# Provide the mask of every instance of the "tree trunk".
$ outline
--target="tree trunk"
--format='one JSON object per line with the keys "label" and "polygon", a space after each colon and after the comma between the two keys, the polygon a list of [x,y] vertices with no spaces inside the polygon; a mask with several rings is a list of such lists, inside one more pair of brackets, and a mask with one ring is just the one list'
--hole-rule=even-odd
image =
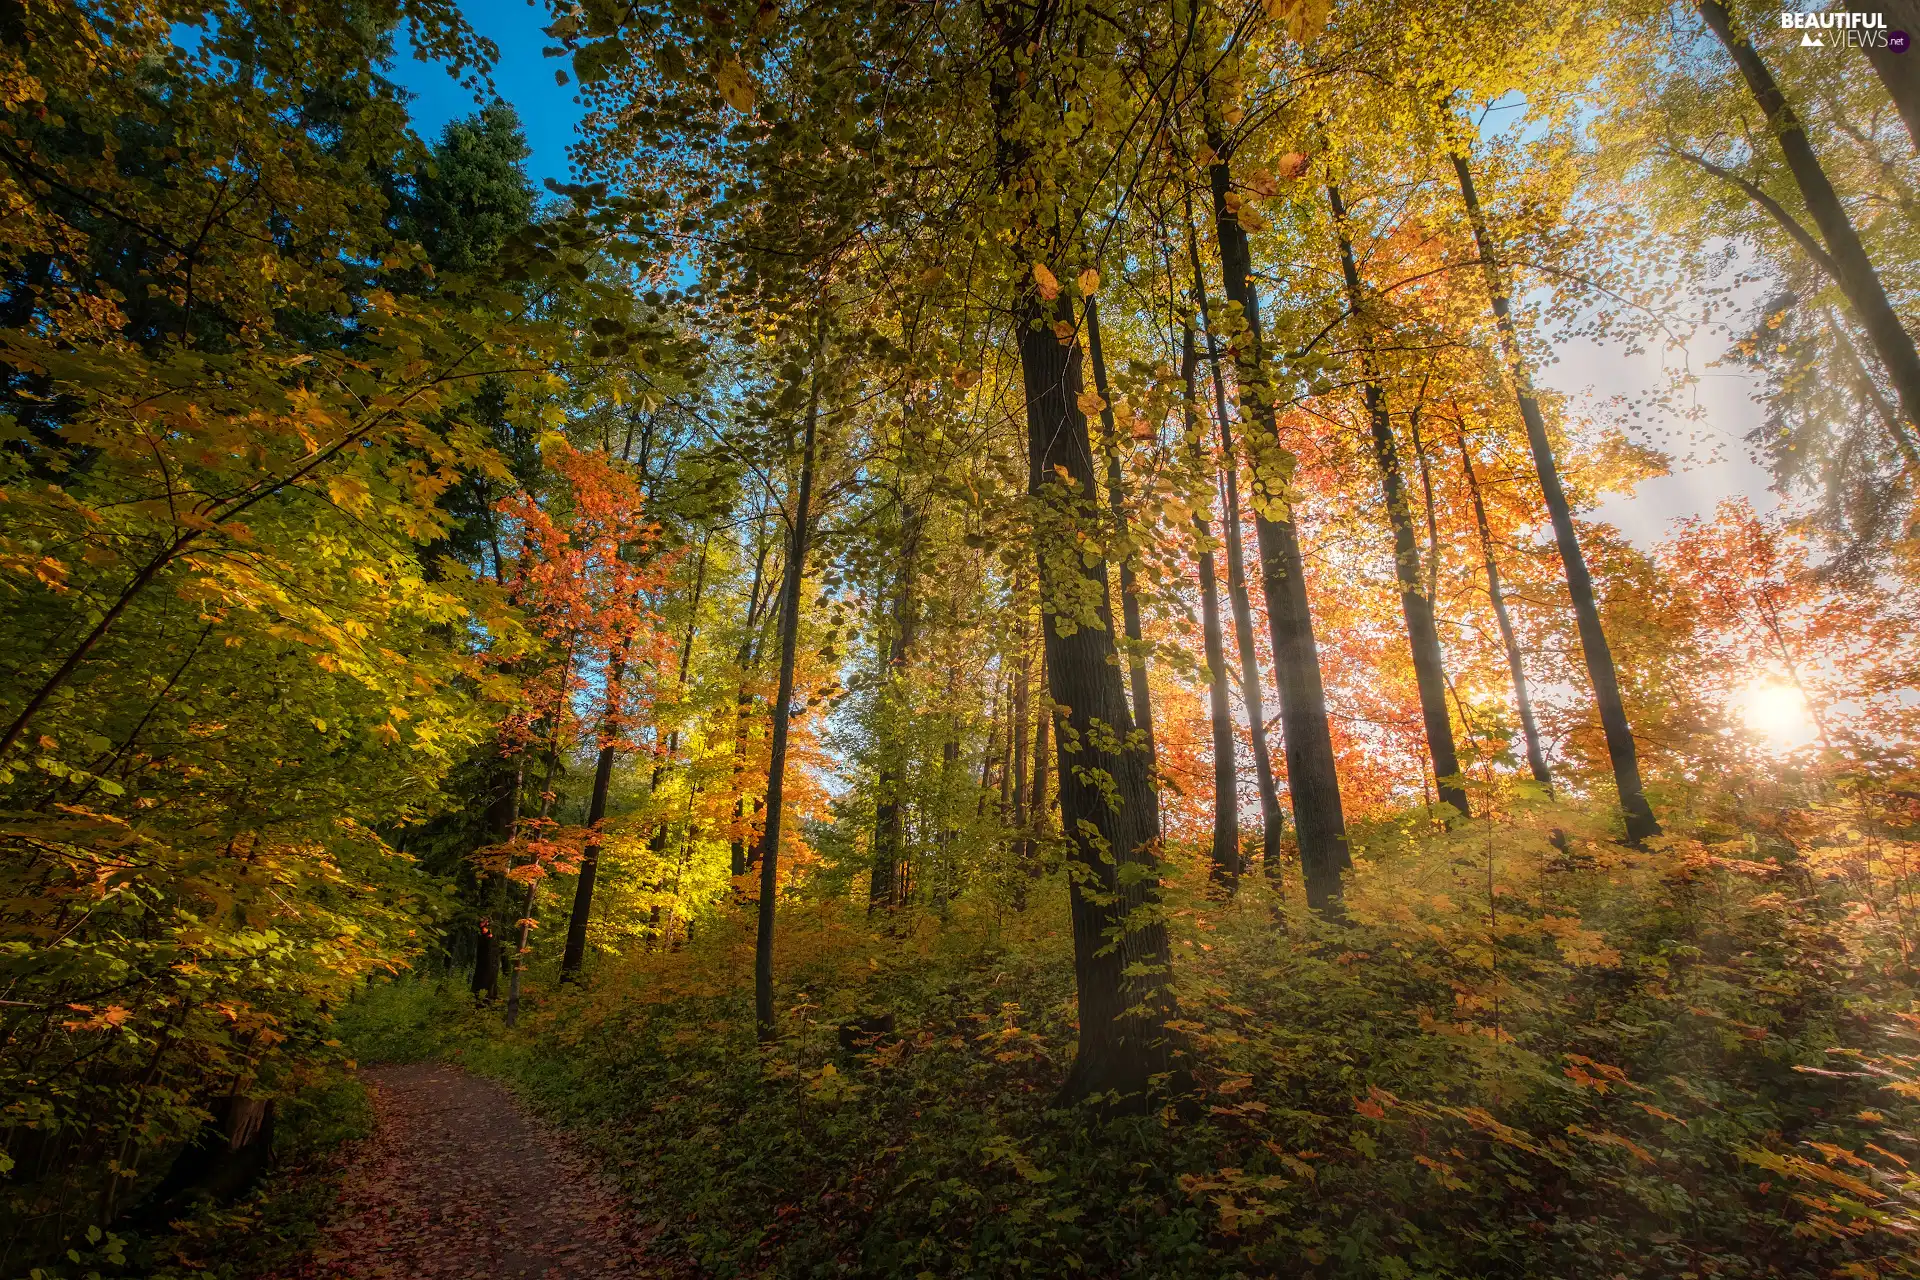
{"label": "tree trunk", "polygon": [[[1909,423],[1920,424],[1920,353],[1894,310],[1840,198],[1827,177],[1800,122],[1761,57],[1745,37],[1734,34],[1727,9],[1717,0],[1696,0],[1699,12],[1730,54],[1773,132],[1832,263],[1834,278],[1874,346],[1898,393],[1902,414]],[[1890,55],[1897,61],[1913,55]]]}
{"label": "tree trunk", "polygon": [[771,541],[766,535],[764,510],[756,530],[756,560],[750,588],[744,631],[735,661],[741,676],[736,698],[736,708],[732,789],[736,831],[730,843],[731,874],[735,879],[749,872],[751,812],[743,787],[745,771],[745,746],[753,698],[747,686],[747,675],[758,659],[757,639],[760,633],[760,618],[766,563]]}
{"label": "tree trunk", "polygon": [[[1337,910],[1344,874],[1351,866],[1317,649],[1304,579],[1304,570],[1285,476],[1254,466],[1256,536],[1260,549],[1286,754],[1288,780],[1308,902],[1314,910]],[[1247,330],[1232,343],[1244,410],[1264,436],[1260,447],[1278,449],[1277,420],[1265,364],[1258,298],[1251,276],[1251,253],[1246,233],[1225,202],[1232,180],[1223,140],[1210,131],[1209,143],[1218,157],[1210,170],[1215,222],[1226,296],[1240,305]]]}
{"label": "tree trunk", "polygon": [[[481,877],[481,906],[472,988],[475,998],[489,1002],[498,998],[501,973],[503,965],[502,924],[495,916],[504,911],[507,881],[499,871],[489,871]],[[510,771],[502,769],[497,790],[487,812],[488,833],[493,843],[505,844],[515,838],[525,762],[515,754]]]}
{"label": "tree trunk", "polygon": [[1195,235],[1189,226],[1189,249],[1193,273],[1193,290],[1201,324],[1207,336],[1209,365],[1221,447],[1221,473],[1224,484],[1228,594],[1234,626],[1242,700],[1247,714],[1262,816],[1262,854],[1264,873],[1272,880],[1281,874],[1281,844],[1285,826],[1270,754],[1249,591],[1245,569],[1236,454],[1229,414],[1221,352],[1212,328],[1204,276]]}
{"label": "tree trunk", "polygon": [[798,632],[809,540],[819,403],[820,363],[823,355],[825,315],[817,317],[803,432],[801,470],[783,579],[779,633],[781,652],[777,694],[772,710],[770,757],[765,803],[766,819],[760,842],[760,896],[755,951],[756,1035],[763,1042],[772,1040],[777,1032],[774,1012],[772,962],[785,770],[797,652]]}
{"label": "tree trunk", "polygon": [[[1047,791],[1049,771],[1049,738],[1055,713],[1049,691],[1049,674],[1043,643],[1038,685],[1043,697],[1035,719],[1031,765],[1029,824],[1036,843],[1051,830],[1050,805]],[[1031,858],[1032,848],[1029,844],[1030,869],[1036,873],[1039,869],[1038,860]]]}
{"label": "tree trunk", "polygon": [[[1104,559],[1087,567],[1072,537],[1073,528],[1096,508],[1096,476],[1087,422],[1077,403],[1082,387],[1079,343],[1058,340],[1037,297],[1029,293],[1018,331],[1029,435],[1029,491],[1043,508],[1037,550],[1050,698],[1062,707],[1060,805],[1068,856],[1079,1030],[1075,1060],[1061,1094],[1066,1101],[1115,1092],[1121,1106],[1144,1107],[1151,1078],[1169,1068],[1170,950],[1166,926],[1151,910],[1158,895],[1159,810],[1147,754],[1124,745],[1133,728],[1117,666]],[[1071,326],[1073,307],[1063,294],[1051,319]],[[1071,601],[1097,600],[1095,619],[1079,619]]]}
{"label": "tree trunk", "polygon": [[1420,561],[1412,515],[1406,496],[1401,463],[1377,363],[1362,318],[1362,288],[1346,224],[1347,215],[1337,186],[1327,187],[1350,314],[1360,329],[1359,345],[1366,406],[1370,422],[1372,447],[1393,536],[1394,562],[1426,736],[1439,798],[1462,818],[1471,816],[1468,797],[1463,784],[1448,706],[1443,658],[1431,601],[1422,590]]}
{"label": "tree trunk", "polygon": [[[1227,690],[1228,677],[1224,652],[1212,534],[1208,519],[1197,510],[1193,518],[1201,596],[1204,658],[1208,669],[1208,695],[1213,756],[1214,824],[1211,852],[1213,881],[1231,892],[1240,871],[1236,747]],[[1203,438],[1199,432],[1195,405],[1197,356],[1193,330],[1190,324],[1183,329],[1182,367],[1185,435],[1203,471],[1212,471]]]}
{"label": "tree trunk", "polygon": [[1018,875],[1023,875],[1030,845],[1029,820],[1029,796],[1030,788],[1027,727],[1030,717],[1030,642],[1027,603],[1021,583],[1016,580],[1012,594],[1014,602],[1021,615],[1017,641],[1019,653],[1014,675],[1013,710],[1009,730],[1013,751],[1011,766],[1013,781],[1011,824],[1014,830],[1013,859]]}
{"label": "tree trunk", "polygon": [[[1889,94],[1905,125],[1911,145],[1920,152],[1920,71],[1911,53],[1895,53],[1889,47],[1869,47],[1864,51]],[[1843,8],[1852,12],[1884,15],[1888,31],[1903,30],[1912,38],[1920,38],[1920,0],[1843,0]]]}
{"label": "tree trunk", "polygon": [[[899,793],[904,784],[901,760],[904,745],[897,741],[884,746],[876,784],[876,810],[868,908],[896,906],[904,825]],[[884,712],[889,733],[897,739],[907,714],[905,678],[917,629],[912,598],[919,519],[909,515],[904,532],[903,560],[898,570],[893,607],[892,629],[880,697],[893,702]]]}
{"label": "tree trunk", "polygon": [[1551,791],[1552,777],[1544,756],[1537,725],[1533,714],[1521,649],[1504,600],[1491,529],[1465,437],[1463,432],[1458,438],[1465,477],[1469,488],[1486,570],[1489,596],[1503,643],[1514,687],[1517,712],[1525,739],[1528,763],[1534,779]]}
{"label": "tree trunk", "polygon": [[[592,834],[583,852],[561,965],[561,981],[572,981],[584,963],[586,936],[601,845],[601,826],[605,817],[615,754],[613,742],[615,708],[610,697],[603,737],[603,744],[598,755],[587,824]],[[620,671],[616,668],[609,687],[617,687]]]}
{"label": "tree trunk", "polygon": [[1149,762],[1157,760],[1147,667],[1135,573],[1132,567],[1134,554],[1129,541],[1126,490],[1121,458],[1122,443],[1118,438],[1111,404],[1095,298],[1087,297],[1084,306],[1087,341],[1097,395],[1102,399],[1101,420],[1109,448],[1107,475],[1109,504],[1114,518],[1116,534],[1124,549],[1120,561],[1120,585],[1124,632],[1128,642],[1127,659],[1130,681],[1131,705],[1134,722],[1145,736]]}
{"label": "tree trunk", "polygon": [[[523,975],[531,945],[534,912],[537,900],[538,879],[529,879],[525,888],[517,927],[518,935],[511,968],[508,974],[508,989],[504,1012],[504,1024],[510,1029],[516,1026],[521,999]],[[559,722],[556,715],[548,745],[545,775],[541,785],[539,818],[542,825],[549,816],[557,777],[560,772]],[[567,662],[569,668],[574,660],[575,652],[569,651]],[[565,687],[569,678],[563,671],[561,687]]]}
{"label": "tree trunk", "polygon": [[1591,579],[1573,522],[1570,506],[1559,481],[1557,464],[1512,317],[1504,274],[1464,156],[1456,152],[1452,159],[1484,269],[1493,313],[1527,433],[1545,503],[1548,507],[1566,576],[1584,656],[1608,748],[1629,842],[1636,844],[1661,830],[1644,795],[1635,745],[1620,694],[1616,670],[1600,618]]}

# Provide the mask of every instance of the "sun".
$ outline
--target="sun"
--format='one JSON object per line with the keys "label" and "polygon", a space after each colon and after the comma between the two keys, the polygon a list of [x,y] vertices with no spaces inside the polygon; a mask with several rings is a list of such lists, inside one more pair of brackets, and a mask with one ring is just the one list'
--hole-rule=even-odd
{"label": "sun", "polygon": [[1748,730],[1768,745],[1779,749],[1790,750],[1810,744],[1817,736],[1817,730],[1803,694],[1796,687],[1773,676],[1758,676],[1736,694],[1733,707]]}

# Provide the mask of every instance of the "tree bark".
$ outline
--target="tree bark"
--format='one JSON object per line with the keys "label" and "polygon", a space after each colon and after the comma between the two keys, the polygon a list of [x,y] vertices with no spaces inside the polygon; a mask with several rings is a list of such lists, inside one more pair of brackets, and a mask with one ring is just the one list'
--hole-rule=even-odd
{"label": "tree bark", "polygon": [[[1830,182],[1800,122],[1752,43],[1732,30],[1730,15],[1720,0],[1697,0],[1698,11],[1729,53],[1765,117],[1826,248],[1835,279],[1890,376],[1900,400],[1902,415],[1910,423],[1920,424],[1920,352],[1897,315],[1840,198]],[[1901,61],[1911,55],[1889,55]]]}
{"label": "tree bark", "polygon": [[1215,411],[1218,423],[1225,497],[1224,515],[1229,598],[1235,634],[1242,699],[1247,715],[1262,814],[1262,853],[1264,873],[1271,879],[1279,878],[1284,821],[1272,765],[1245,566],[1237,463],[1227,399],[1221,352],[1212,328],[1204,275],[1195,234],[1189,226],[1188,244],[1193,272],[1194,297],[1207,342]]}
{"label": "tree bark", "polygon": [[[1285,478],[1254,466],[1256,536],[1260,550],[1285,745],[1288,780],[1308,902],[1314,910],[1337,911],[1344,875],[1351,865],[1316,642],[1304,580],[1304,567]],[[1227,298],[1240,305],[1247,330],[1231,344],[1244,408],[1268,443],[1277,447],[1277,420],[1265,364],[1258,296],[1251,277],[1251,254],[1247,234],[1225,202],[1232,180],[1223,140],[1210,128],[1209,144],[1218,157],[1210,169],[1217,240]]]}
{"label": "tree bark", "polygon": [[[1463,818],[1472,816],[1463,782],[1448,707],[1443,658],[1431,601],[1422,589],[1420,560],[1411,510],[1407,501],[1400,457],[1371,340],[1362,329],[1358,341],[1373,453],[1392,532],[1394,562],[1427,743],[1440,800]],[[1337,240],[1349,311],[1356,324],[1361,324],[1363,292],[1347,227],[1347,214],[1337,185],[1327,188]]]}
{"label": "tree bark", "polygon": [[1132,549],[1129,542],[1126,488],[1107,377],[1095,298],[1087,297],[1084,306],[1087,340],[1096,393],[1102,401],[1101,420],[1108,444],[1107,479],[1109,503],[1114,519],[1116,534],[1124,548],[1119,564],[1121,598],[1124,632],[1128,642],[1127,652],[1132,712],[1136,726],[1144,733],[1150,763],[1157,759],[1147,666]]}
{"label": "tree bark", "polygon": [[1514,687],[1517,713],[1523,730],[1529,767],[1535,780],[1552,791],[1552,776],[1544,756],[1537,724],[1532,709],[1521,649],[1505,603],[1490,525],[1465,437],[1462,433],[1458,441],[1483,553],[1489,596],[1503,643]]}
{"label": "tree bark", "polygon": [[766,819],[760,842],[760,890],[755,951],[756,1028],[759,1041],[768,1042],[777,1034],[773,1000],[773,950],[784,784],[804,577],[808,551],[819,409],[820,365],[823,355],[825,316],[817,316],[803,432],[801,466],[783,582],[779,634],[781,650],[779,679],[772,715],[769,769],[765,801]]}
{"label": "tree bark", "polygon": [[1570,505],[1559,481],[1557,462],[1531,382],[1531,376],[1512,316],[1505,277],[1493,238],[1481,208],[1465,156],[1456,152],[1451,158],[1481,258],[1498,331],[1566,575],[1585,662],[1593,688],[1619,796],[1628,840],[1635,844],[1661,831],[1643,791],[1635,744],[1621,698],[1615,665],[1601,622],[1592,582],[1573,522]]}
{"label": "tree bark", "polygon": [[[1208,696],[1213,756],[1214,822],[1211,852],[1213,881],[1231,892],[1240,872],[1236,745],[1227,692],[1227,676],[1210,521],[1197,510],[1193,517],[1202,608],[1203,649],[1208,671]],[[1203,469],[1212,471],[1196,418],[1196,352],[1193,329],[1190,324],[1183,329],[1182,374],[1184,389],[1184,423],[1186,437]]]}
{"label": "tree bark", "polygon": [[[1172,1011],[1169,934],[1157,912],[1160,817],[1148,756],[1126,744],[1133,728],[1117,666],[1105,560],[1087,566],[1071,538],[1072,526],[1097,508],[1096,475],[1087,422],[1077,403],[1082,387],[1079,343],[1057,339],[1037,297],[1029,292],[1018,331],[1029,435],[1029,491],[1042,508],[1038,556],[1050,700],[1064,709],[1060,731],[1060,809],[1069,862],[1079,1030],[1075,1060],[1061,1093],[1072,1102],[1094,1094],[1117,1094],[1120,1107],[1145,1106],[1152,1077],[1169,1069],[1170,1049],[1165,1023]],[[1051,319],[1071,326],[1073,307],[1063,294]],[[1087,601],[1094,602],[1094,618],[1083,617]]]}
{"label": "tree bark", "polygon": [[[1889,94],[1905,125],[1911,145],[1920,152],[1920,72],[1912,52],[1896,53],[1885,47],[1867,47],[1866,55]],[[1920,39],[1920,0],[1843,0],[1843,8],[1852,12],[1884,15],[1888,30],[1904,30],[1911,38]]]}

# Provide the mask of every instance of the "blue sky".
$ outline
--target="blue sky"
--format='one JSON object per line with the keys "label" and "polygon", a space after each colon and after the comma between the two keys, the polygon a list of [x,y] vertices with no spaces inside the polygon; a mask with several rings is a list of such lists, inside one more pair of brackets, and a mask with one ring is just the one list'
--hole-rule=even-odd
{"label": "blue sky", "polygon": [[[547,178],[565,182],[569,177],[566,151],[582,112],[574,84],[557,85],[554,72],[571,69],[566,59],[544,57],[540,50],[555,43],[541,29],[552,20],[544,0],[465,0],[461,7],[475,28],[499,47],[500,59],[492,75],[499,95],[518,110],[532,153],[526,168],[537,185]],[[481,104],[441,66],[417,61],[407,52],[404,37],[390,73],[395,81],[416,95],[410,105],[420,135],[432,141],[447,122],[475,113]]]}

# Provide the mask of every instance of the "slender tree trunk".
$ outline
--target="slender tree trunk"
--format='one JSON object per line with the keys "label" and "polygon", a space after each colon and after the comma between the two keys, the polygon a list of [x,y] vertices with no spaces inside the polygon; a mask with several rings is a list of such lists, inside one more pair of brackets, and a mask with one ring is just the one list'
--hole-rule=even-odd
{"label": "slender tree trunk", "polygon": [[908,712],[908,692],[905,682],[916,633],[913,594],[919,515],[910,515],[906,521],[903,552],[895,586],[892,627],[881,696],[891,704],[884,710],[886,730],[893,741],[885,746],[877,778],[875,824],[868,907],[896,905],[904,827],[900,792],[904,786],[902,762],[904,743],[899,740]]}
{"label": "slender tree trunk", "polygon": [[[1069,1101],[1112,1091],[1124,1106],[1145,1106],[1151,1078],[1169,1068],[1170,946],[1165,925],[1150,909],[1158,894],[1159,809],[1147,754],[1122,745],[1133,728],[1119,674],[1110,615],[1082,627],[1043,607],[1050,701],[1065,708],[1061,728],[1060,806],[1071,871],[1070,887],[1079,1029],[1076,1056],[1061,1095]],[[1095,468],[1087,422],[1077,403],[1082,387],[1079,343],[1058,341],[1037,298],[1030,294],[1018,329],[1029,433],[1029,490],[1043,508],[1036,561],[1043,602],[1096,599],[1102,614],[1109,594],[1106,562],[1086,566],[1070,532],[1097,504]],[[1063,294],[1051,319],[1072,325],[1072,305]]]}
{"label": "slender tree trunk", "polygon": [[1851,336],[1838,318],[1830,309],[1827,313],[1829,323],[1855,383],[1864,397],[1868,399],[1893,442],[1908,473],[1909,484],[1920,490],[1920,453],[1908,424],[1902,421],[1897,409],[1887,401],[1874,377],[1869,373]]}
{"label": "slender tree trunk", "polygon": [[1635,745],[1620,693],[1614,661],[1602,626],[1591,578],[1575,530],[1570,506],[1559,480],[1557,463],[1532,386],[1531,376],[1512,316],[1505,277],[1464,156],[1456,152],[1452,160],[1483,265],[1494,316],[1567,579],[1586,666],[1594,691],[1630,843],[1637,843],[1661,831],[1644,793]]}
{"label": "slender tree trunk", "polygon": [[[1749,41],[1733,31],[1730,16],[1720,0],[1696,0],[1699,12],[1730,54],[1766,119],[1826,248],[1836,282],[1866,332],[1898,392],[1902,414],[1909,423],[1920,424],[1920,353],[1895,311],[1840,198],[1830,182],[1802,126],[1764,61]],[[1912,55],[1891,55],[1900,61]]]}
{"label": "slender tree trunk", "polygon": [[1365,402],[1370,422],[1372,446],[1392,533],[1395,568],[1427,742],[1439,798],[1462,818],[1471,816],[1469,801],[1462,779],[1448,706],[1443,658],[1431,600],[1422,590],[1420,558],[1411,510],[1407,501],[1400,459],[1377,363],[1362,318],[1363,292],[1346,224],[1347,214],[1337,186],[1327,187],[1350,314],[1362,330],[1359,338]]}
{"label": "slender tree trunk", "polygon": [[1524,666],[1523,655],[1505,603],[1490,524],[1463,432],[1458,441],[1483,553],[1489,596],[1503,643],[1514,687],[1517,713],[1523,730],[1529,767],[1535,780],[1551,791],[1552,777],[1543,752],[1539,732],[1532,708]]}
{"label": "slender tree trunk", "polygon": [[1012,826],[1016,834],[1013,847],[1015,867],[1024,867],[1030,845],[1029,818],[1029,742],[1027,728],[1030,718],[1030,638],[1027,604],[1022,586],[1016,579],[1013,592],[1014,605],[1020,610],[1021,620],[1017,635],[1018,659],[1014,675],[1013,711],[1009,730],[1013,746],[1012,773],[1013,777]]}
{"label": "slender tree trunk", "polygon": [[605,818],[615,755],[617,695],[623,664],[617,661],[610,675],[608,703],[603,722],[601,748],[598,755],[588,814],[589,841],[583,852],[561,965],[561,981],[572,981],[583,966],[587,931],[602,840],[601,826]]}
{"label": "slender tree trunk", "polygon": [[[1864,51],[1889,94],[1906,127],[1910,144],[1920,152],[1920,71],[1911,53],[1896,53],[1886,47],[1869,47]],[[1911,37],[1920,38],[1920,0],[1843,0],[1843,8],[1852,12],[1884,15],[1888,31],[1903,30]]]}
{"label": "slender tree trunk", "polygon": [[1041,695],[1041,704],[1035,717],[1031,763],[1029,822],[1032,838],[1028,847],[1030,872],[1037,874],[1040,869],[1039,859],[1032,856],[1036,845],[1052,830],[1048,786],[1050,753],[1049,740],[1054,712],[1049,690],[1049,674],[1043,645],[1037,686]]}
{"label": "slender tree trunk", "polygon": [[986,740],[982,751],[979,782],[975,794],[975,817],[985,815],[996,755],[1001,753],[1000,730],[1005,690],[1004,672],[996,672]]}
{"label": "slender tree trunk", "polygon": [[[1202,609],[1203,645],[1208,674],[1208,695],[1213,756],[1214,822],[1211,857],[1213,881],[1231,891],[1240,872],[1236,746],[1227,690],[1228,674],[1225,660],[1211,528],[1208,519],[1197,510],[1193,519]],[[1203,471],[1213,471],[1198,427],[1195,403],[1197,354],[1191,325],[1183,330],[1182,366],[1185,434]]]}
{"label": "slender tree trunk", "polygon": [[[482,878],[481,898],[482,910],[479,924],[472,987],[475,997],[487,1001],[497,1000],[503,961],[502,932],[504,922],[494,917],[504,909],[508,881],[497,871],[488,871]],[[502,770],[503,782],[488,809],[488,831],[495,844],[506,844],[515,839],[525,764],[516,754],[510,771]]]}
{"label": "slender tree trunk", "polygon": [[[508,977],[508,989],[504,1012],[504,1023],[510,1029],[516,1026],[521,1000],[523,975],[531,945],[534,912],[537,900],[538,879],[529,879],[525,887],[517,929],[517,943]],[[548,818],[555,793],[554,789],[560,769],[559,721],[556,715],[548,745],[545,775],[542,783],[539,818],[542,823]],[[569,651],[566,667],[569,671],[575,655]],[[571,677],[563,673],[561,684],[564,689]]]}
{"label": "slender tree trunk", "polygon": [[[561,966],[561,981],[572,981],[584,963],[586,936],[602,843],[600,829],[605,817],[612,770],[619,712],[618,694],[627,656],[624,645],[610,671],[601,745],[589,809],[588,825],[593,834],[583,853]],[[676,683],[676,700],[684,695],[698,626],[699,607],[703,595],[711,531],[702,538],[691,599],[688,629],[679,660]],[[669,734],[668,758],[677,751],[678,728]],[[658,787],[659,769],[654,770],[654,787]]]}
{"label": "slender tree trunk", "polygon": [[825,314],[817,318],[803,432],[801,469],[783,581],[779,633],[781,650],[779,680],[772,716],[765,827],[760,842],[760,894],[755,952],[756,1021],[758,1038],[765,1043],[777,1035],[773,1001],[773,948],[785,772],[804,577],[808,552],[819,406],[820,366],[824,351]]}
{"label": "slender tree trunk", "polygon": [[1232,179],[1222,139],[1210,130],[1209,144],[1218,156],[1210,171],[1217,238],[1226,296],[1240,306],[1246,329],[1232,344],[1244,410],[1263,436],[1254,450],[1255,518],[1280,702],[1289,787],[1308,901],[1314,910],[1337,910],[1344,873],[1351,867],[1325,698],[1297,534],[1285,476],[1257,464],[1262,450],[1278,450],[1277,420],[1265,362],[1258,297],[1253,281],[1248,236],[1226,203]]}
{"label": "slender tree trunk", "polygon": [[1211,324],[1205,280],[1196,236],[1189,226],[1188,244],[1193,272],[1194,297],[1208,345],[1208,359],[1221,448],[1221,476],[1224,483],[1228,591],[1238,656],[1240,690],[1248,721],[1262,815],[1262,855],[1264,872],[1271,880],[1280,877],[1284,822],[1269,747],[1263,697],[1245,566],[1237,463],[1225,385],[1222,355]]}
{"label": "slender tree trunk", "polygon": [[1106,372],[1096,300],[1089,296],[1084,305],[1088,347],[1097,395],[1102,399],[1101,421],[1108,444],[1107,479],[1109,501],[1117,535],[1124,549],[1119,566],[1123,626],[1128,643],[1127,654],[1133,719],[1145,735],[1149,761],[1157,760],[1148,673],[1135,574],[1133,568],[1134,552],[1129,540],[1126,485],[1121,458],[1122,442],[1118,439]]}
{"label": "slender tree trunk", "polygon": [[744,629],[736,660],[740,675],[736,704],[732,790],[736,832],[730,842],[731,874],[736,879],[747,874],[750,866],[750,846],[751,811],[746,797],[743,782],[745,774],[745,748],[753,698],[747,686],[748,674],[757,661],[765,569],[771,541],[766,535],[764,510],[756,530],[756,555]]}

